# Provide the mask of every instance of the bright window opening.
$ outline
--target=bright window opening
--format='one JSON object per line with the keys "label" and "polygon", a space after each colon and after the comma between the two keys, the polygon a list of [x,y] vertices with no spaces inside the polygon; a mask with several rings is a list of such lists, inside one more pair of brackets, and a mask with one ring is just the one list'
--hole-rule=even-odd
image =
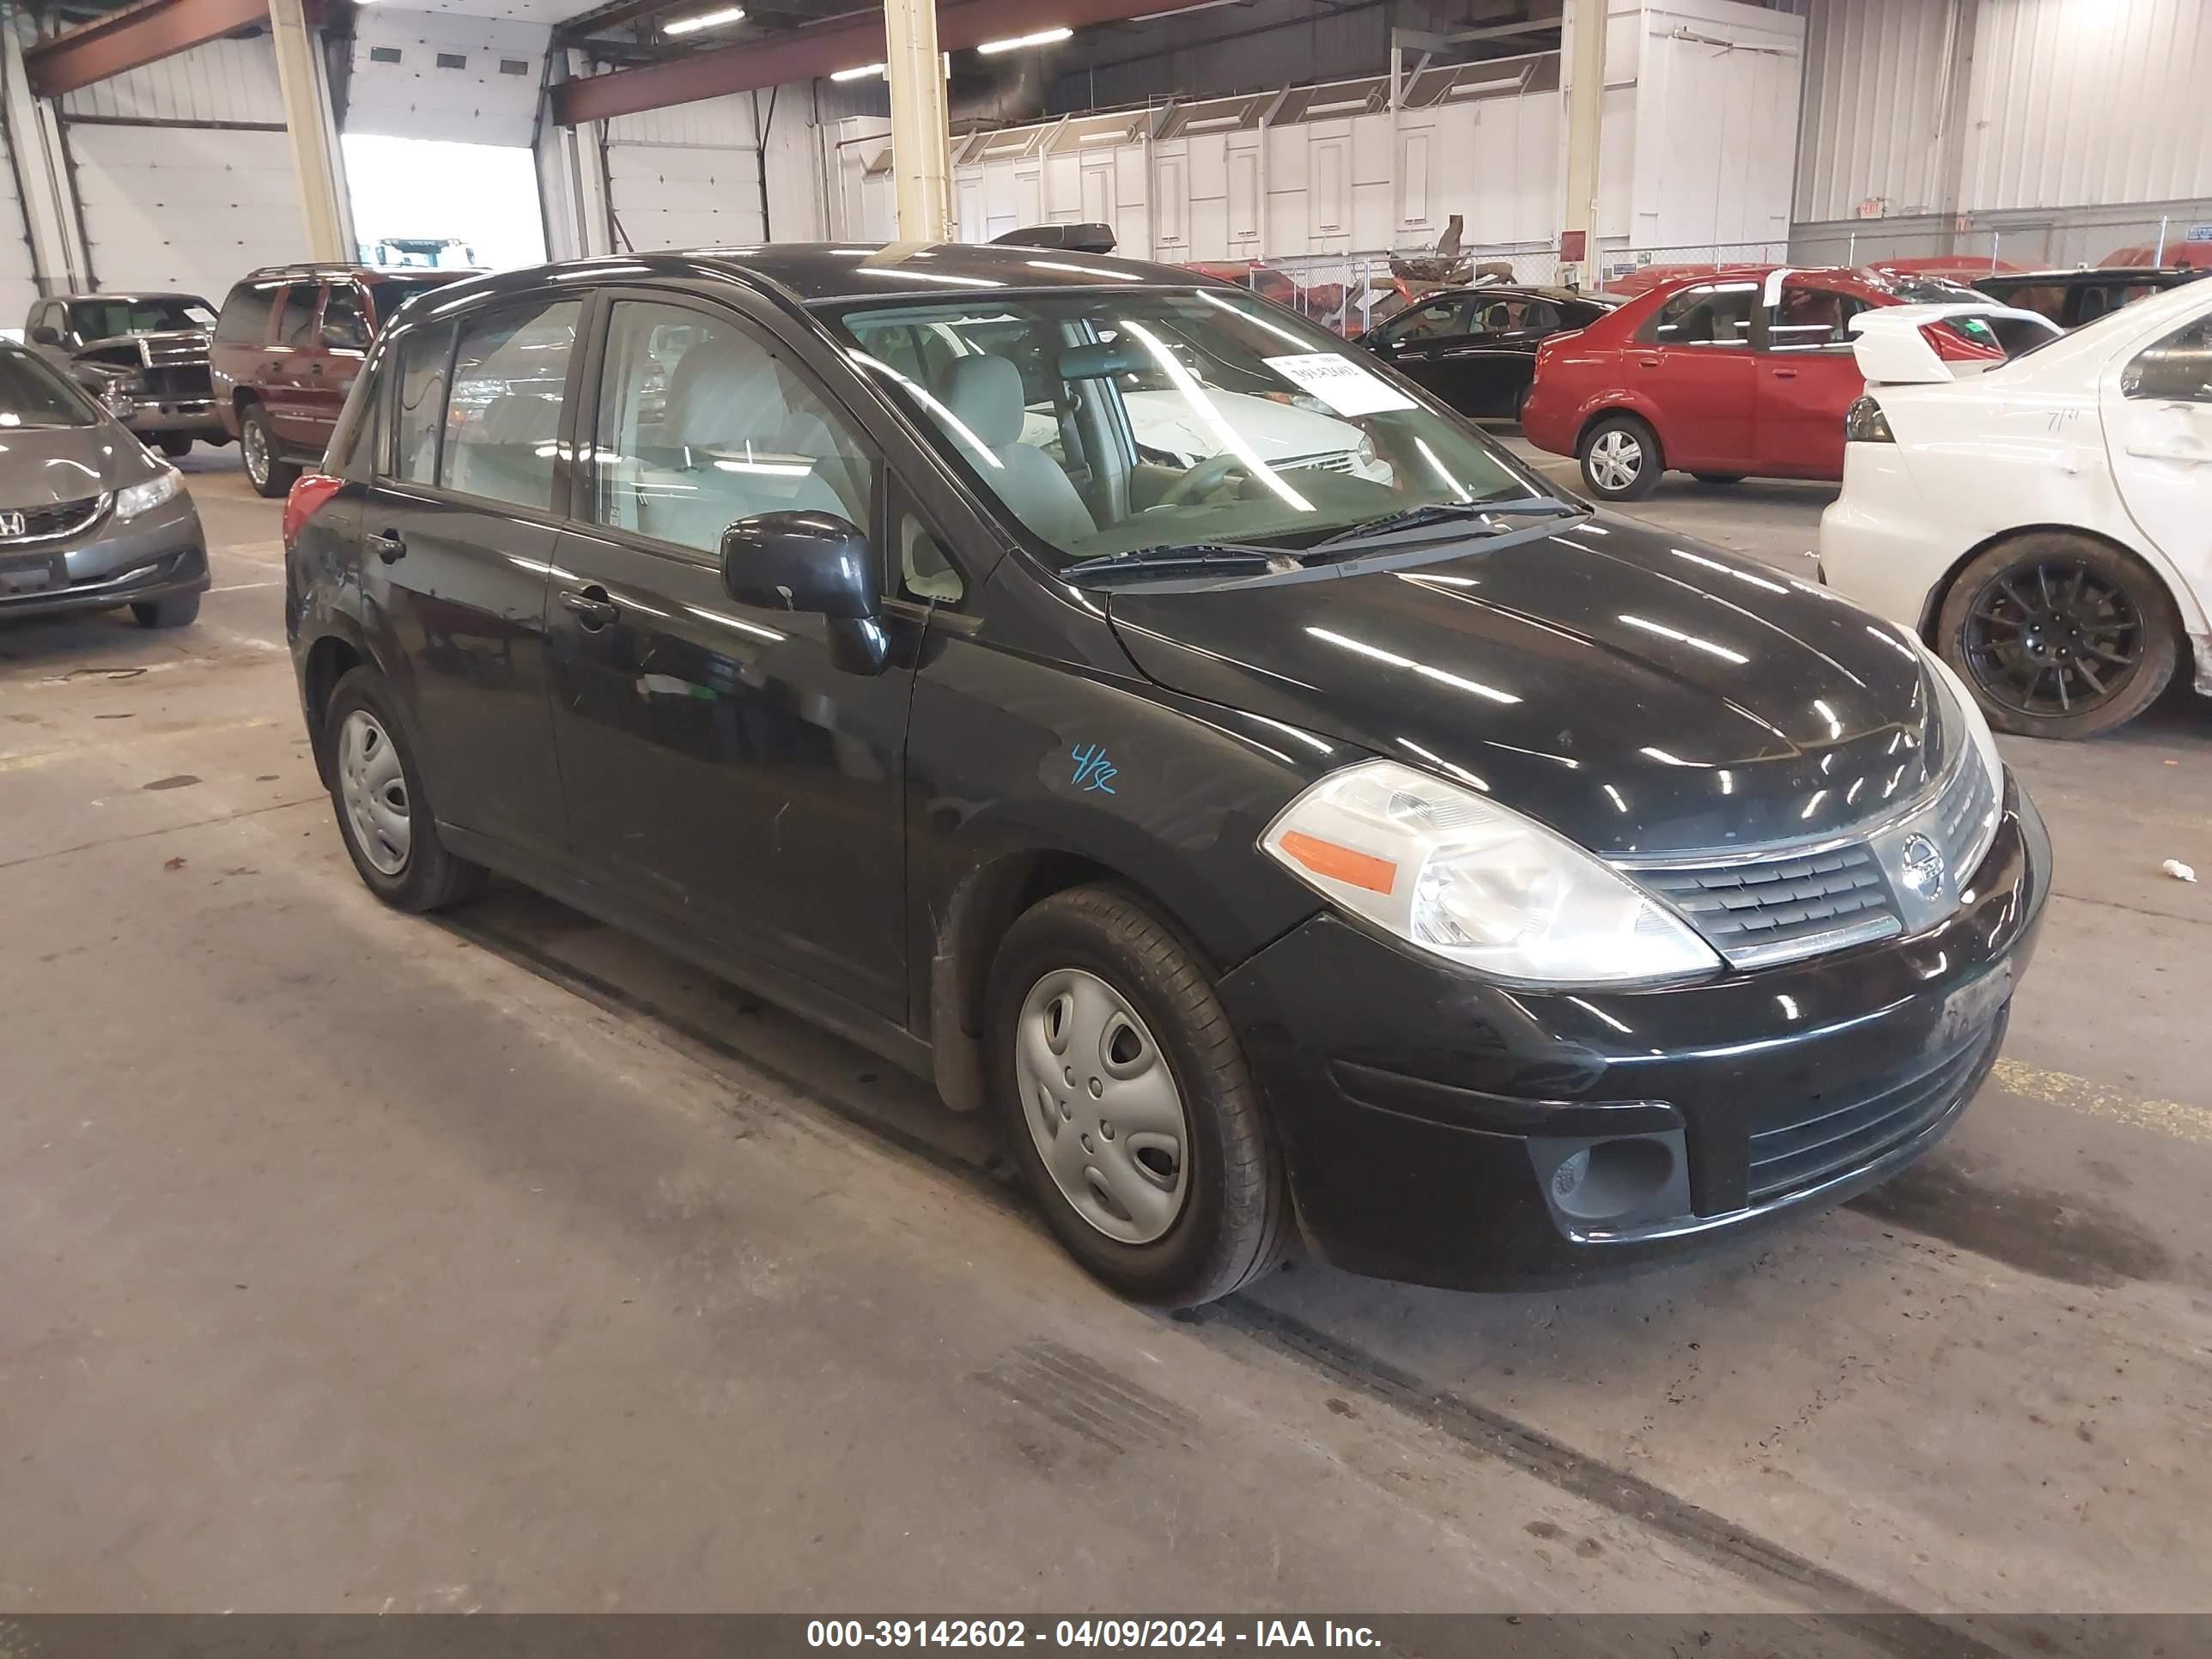
{"label": "bright window opening", "polygon": [[363,261],[376,264],[501,269],[538,264],[546,258],[538,183],[532,152],[527,149],[350,132],[343,141],[356,232]]}

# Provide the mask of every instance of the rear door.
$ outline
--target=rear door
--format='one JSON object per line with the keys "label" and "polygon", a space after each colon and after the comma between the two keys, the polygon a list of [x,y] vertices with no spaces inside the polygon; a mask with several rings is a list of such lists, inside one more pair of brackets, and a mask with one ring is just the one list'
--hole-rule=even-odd
{"label": "rear door", "polygon": [[359,283],[342,281],[329,283],[324,296],[314,349],[305,367],[306,400],[326,443],[364,362],[370,341],[370,329],[364,294]]}
{"label": "rear door", "polygon": [[291,451],[319,453],[327,442],[335,411],[325,412],[311,382],[311,368],[319,368],[321,353],[319,333],[322,283],[310,281],[286,284],[276,308],[271,343],[263,354],[253,379],[253,389],[268,411],[282,446]]}
{"label": "rear door", "polygon": [[1840,479],[1844,453],[1844,419],[1850,406],[1865,390],[1848,331],[1849,319],[1869,307],[1869,300],[1838,287],[1792,276],[1771,278],[1756,349],[1753,471],[1765,475]]}
{"label": "rear door", "polygon": [[568,842],[549,717],[544,624],[547,586],[560,526],[554,502],[565,493],[562,434],[582,302],[568,295],[505,301],[459,319],[414,326],[395,338],[385,386],[386,443],[362,513],[363,590],[400,687],[441,819],[556,862]]}
{"label": "rear door", "polygon": [[1754,367],[1751,331],[1760,286],[1753,280],[1701,283],[1672,295],[1646,320],[1632,343],[1622,352],[1621,386],[1654,414],[1666,465],[1695,471],[1747,473],[1753,466]]}
{"label": "rear door", "polygon": [[1384,326],[1375,347],[1377,355],[1463,413],[1468,412],[1455,397],[1455,374],[1443,356],[1448,349],[1466,343],[1470,301],[1465,295],[1431,301],[1409,309]]}
{"label": "rear door", "polygon": [[2111,461],[2124,503],[2136,524],[2201,594],[2212,574],[2212,313],[2202,313],[2107,369],[2100,392]]}

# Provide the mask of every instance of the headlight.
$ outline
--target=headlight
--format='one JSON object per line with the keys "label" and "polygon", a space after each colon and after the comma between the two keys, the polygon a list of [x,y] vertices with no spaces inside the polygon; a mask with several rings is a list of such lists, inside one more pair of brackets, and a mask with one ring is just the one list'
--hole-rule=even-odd
{"label": "headlight", "polygon": [[2004,794],[2004,768],[1992,732],[1976,699],[1954,669],[1938,655],[1922,644],[1920,653],[1932,668],[1947,693],[1956,725],[1963,727],[1991,783],[1994,806],[1971,845],[1958,850],[1960,857],[1960,875],[1978,868],[1995,836]]}
{"label": "headlight", "polygon": [[1678,977],[1719,968],[1717,955],[1683,922],[1589,854],[1479,793],[1389,761],[1373,761],[1337,771],[1314,785],[1283,811],[1261,840],[1261,848],[1337,906],[1437,957],[1506,979],[1539,984],[1591,985]]}
{"label": "headlight", "polygon": [[125,378],[109,380],[100,393],[101,402],[110,413],[121,416],[126,416],[134,411],[137,404],[137,390],[133,382]]}
{"label": "headlight", "polygon": [[143,482],[125,487],[116,493],[114,510],[118,519],[127,520],[140,515],[173,499],[182,489],[180,477],[174,468],[164,467],[159,474]]}

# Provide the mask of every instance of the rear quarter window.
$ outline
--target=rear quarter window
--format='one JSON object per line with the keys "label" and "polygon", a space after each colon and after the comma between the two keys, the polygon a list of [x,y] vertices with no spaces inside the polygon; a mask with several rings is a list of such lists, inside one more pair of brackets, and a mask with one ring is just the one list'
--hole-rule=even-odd
{"label": "rear quarter window", "polygon": [[274,283],[244,283],[233,289],[218,315],[213,337],[216,343],[259,345],[265,341],[276,298],[283,284]]}

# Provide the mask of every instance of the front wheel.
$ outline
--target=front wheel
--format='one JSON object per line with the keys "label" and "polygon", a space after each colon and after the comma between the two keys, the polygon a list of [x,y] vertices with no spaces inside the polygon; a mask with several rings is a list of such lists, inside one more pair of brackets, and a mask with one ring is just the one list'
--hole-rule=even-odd
{"label": "front wheel", "polygon": [[281,450],[266,409],[256,403],[245,409],[241,422],[241,441],[244,468],[251,485],[264,498],[281,498],[287,495],[301,469],[280,459]]}
{"label": "front wheel", "polygon": [[1638,416],[1625,414],[1607,416],[1595,423],[1585,435],[1579,456],[1584,480],[1593,493],[1606,501],[1638,500],[1649,495],[1656,486],[1663,469],[1659,441],[1649,424]]}
{"label": "front wheel", "polygon": [[448,906],[477,891],[485,878],[484,870],[449,853],[441,840],[416,763],[381,677],[372,668],[360,666],[343,675],[334,690],[325,716],[323,741],[331,745],[328,770],[341,836],[362,880],[380,898],[402,910],[426,913]]}
{"label": "front wheel", "polygon": [[2025,535],[1984,551],[1962,570],[1946,596],[1939,617],[1938,648],[1974,693],[1994,727],[2008,732],[2054,738],[2082,738],[2115,728],[2148,708],[2167,685],[2178,665],[2179,626],[2161,579],[2131,555],[2105,543],[2069,532]]}
{"label": "front wheel", "polygon": [[1282,1258],[1291,1206],[1280,1156],[1227,1017],[1202,966],[1171,929],[1140,900],[1112,888],[1079,888],[1043,899],[1013,924],[993,967],[988,1020],[994,1090],[1023,1179],[1058,1241],[1091,1273],[1123,1296],[1157,1306],[1193,1306],[1222,1297],[1267,1272]]}
{"label": "front wheel", "polygon": [[185,458],[191,452],[193,441],[190,435],[182,434],[161,434],[155,440],[163,456],[173,460]]}
{"label": "front wheel", "polygon": [[197,620],[201,606],[201,594],[195,592],[169,596],[156,600],[133,602],[130,607],[136,621],[141,627],[151,629],[173,629],[186,626]]}

